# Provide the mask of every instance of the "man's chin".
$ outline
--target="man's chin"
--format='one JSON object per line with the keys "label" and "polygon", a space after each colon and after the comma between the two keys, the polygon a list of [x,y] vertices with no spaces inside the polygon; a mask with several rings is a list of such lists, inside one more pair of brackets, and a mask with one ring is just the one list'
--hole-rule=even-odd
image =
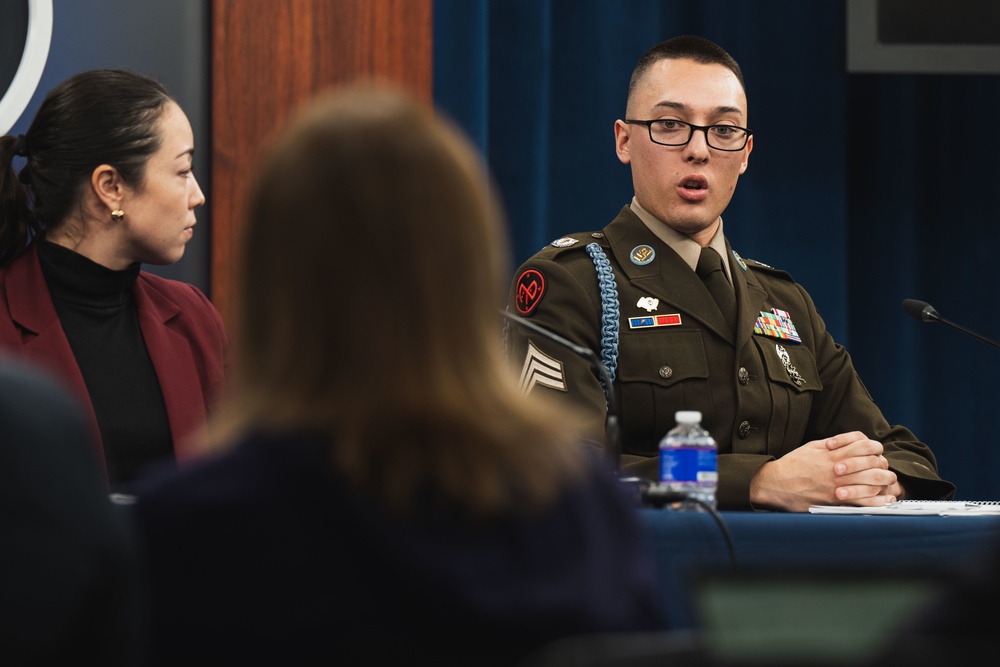
{"label": "man's chin", "polygon": [[685,216],[686,217],[670,217],[663,220],[670,228],[679,233],[691,236],[703,233],[707,230],[713,229],[716,224],[719,220],[718,216],[707,220],[703,217],[693,218]]}

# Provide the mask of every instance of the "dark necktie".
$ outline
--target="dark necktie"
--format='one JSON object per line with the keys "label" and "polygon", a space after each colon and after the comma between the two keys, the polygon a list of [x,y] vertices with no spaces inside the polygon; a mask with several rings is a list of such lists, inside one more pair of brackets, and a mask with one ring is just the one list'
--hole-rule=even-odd
{"label": "dark necktie", "polygon": [[715,300],[731,331],[735,330],[736,316],[736,303],[734,290],[727,279],[722,258],[715,250],[706,247],[701,250],[701,254],[697,265],[696,272],[701,278]]}

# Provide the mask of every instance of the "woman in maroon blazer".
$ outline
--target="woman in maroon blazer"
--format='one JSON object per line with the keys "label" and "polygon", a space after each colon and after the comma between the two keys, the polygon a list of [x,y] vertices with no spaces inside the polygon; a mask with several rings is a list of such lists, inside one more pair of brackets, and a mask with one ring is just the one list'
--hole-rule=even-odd
{"label": "woman in maroon blazer", "polygon": [[[0,350],[52,372],[74,390],[87,409],[91,429],[102,446],[101,458],[112,491],[127,492],[129,482],[153,461],[188,459],[194,454],[190,442],[205,423],[210,406],[220,394],[224,380],[228,337],[218,311],[197,287],[141,271],[142,263],[164,265],[179,261],[196,225],[194,209],[204,203],[204,196],[191,170],[194,142],[188,118],[161,84],[145,76],[121,70],[95,70],[73,76],[49,92],[25,135],[0,137]],[[23,164],[18,174],[14,171],[15,157]]]}

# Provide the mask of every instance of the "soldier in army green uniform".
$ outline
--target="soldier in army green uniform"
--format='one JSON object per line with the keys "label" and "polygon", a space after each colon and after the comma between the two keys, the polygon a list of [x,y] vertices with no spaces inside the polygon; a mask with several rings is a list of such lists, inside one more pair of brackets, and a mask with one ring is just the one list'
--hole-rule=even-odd
{"label": "soldier in army green uniform", "polygon": [[[753,148],[742,75],[736,62],[717,45],[697,37],[679,37],[656,46],[640,59],[630,83],[625,120],[615,121],[616,147],[619,160],[631,165],[635,197],[605,229],[558,238],[519,268],[509,294],[510,310],[597,354],[613,378],[611,405],[619,409],[621,474],[658,480],[658,442],[673,425],[676,410],[700,410],[719,447],[719,508],[806,511],[811,504],[879,505],[901,498],[945,499],[954,496],[954,485],[939,478],[933,451],[906,428],[889,424],[859,379],[847,351],[832,338],[806,290],[784,272],[739,256],[724,235],[722,217]],[[593,417],[589,433],[602,440],[609,401],[599,372],[588,359],[514,322],[509,328],[508,345],[526,391],[559,391]],[[696,271],[703,248],[724,258],[725,287],[735,295],[734,313],[726,315]]]}

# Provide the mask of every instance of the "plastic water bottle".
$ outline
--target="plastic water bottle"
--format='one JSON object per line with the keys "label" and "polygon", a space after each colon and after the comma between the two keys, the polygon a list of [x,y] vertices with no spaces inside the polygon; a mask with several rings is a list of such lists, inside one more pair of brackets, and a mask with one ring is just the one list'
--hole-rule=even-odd
{"label": "plastic water bottle", "polygon": [[663,491],[683,494],[693,500],[683,502],[684,509],[698,509],[705,511],[704,503],[714,509],[716,505],[716,493],[718,480],[717,457],[717,444],[708,431],[701,426],[701,411],[676,411],[675,416],[677,425],[669,431],[659,444],[660,460],[660,486]]}

